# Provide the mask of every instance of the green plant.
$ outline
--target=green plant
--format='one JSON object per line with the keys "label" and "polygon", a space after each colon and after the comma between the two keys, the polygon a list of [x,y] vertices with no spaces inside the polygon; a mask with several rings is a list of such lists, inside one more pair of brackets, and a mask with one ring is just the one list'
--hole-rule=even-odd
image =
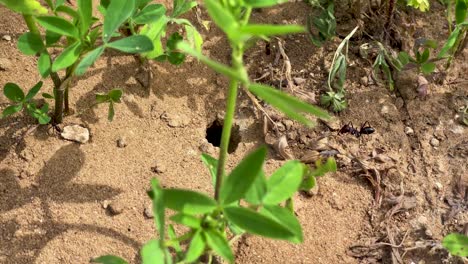
{"label": "green plant", "polygon": [[[307,27],[310,37],[313,44],[319,47],[323,45],[323,43],[333,38],[336,34],[336,19],[334,15],[334,5],[331,1],[326,9],[319,5],[318,5],[322,10],[321,14],[317,17],[308,16]],[[314,27],[318,30],[318,34],[313,34]]]}
{"label": "green plant", "polygon": [[[110,48],[128,53],[139,53],[153,51],[153,44],[148,37],[141,35],[136,35],[115,40],[112,37],[119,37],[117,30],[127,18],[131,16],[136,10],[137,3],[143,0],[112,1],[109,5],[102,24],[98,24],[98,18],[92,16],[92,0],[78,0],[76,10],[64,4],[64,1],[46,0],[48,9],[42,6],[38,1],[32,0],[13,1],[9,0],[0,0],[0,3],[14,11],[22,14],[29,30],[18,39],[18,49],[26,55],[35,55],[39,57],[38,64],[38,69],[42,78],[51,77],[54,85],[53,90],[53,96],[46,96],[46,98],[53,99],[55,103],[53,118],[54,123],[62,123],[63,113],[69,113],[69,92],[72,81],[75,76],[84,74],[89,67],[101,56],[106,48]],[[48,50],[53,48],[61,51],[57,57],[53,58]],[[38,25],[44,29],[45,35],[41,36]],[[58,72],[65,71],[64,77],[60,77]]]}
{"label": "green plant", "polygon": [[417,67],[419,72],[423,74],[429,74],[433,72],[436,66],[434,62],[436,60],[430,58],[431,53],[429,49],[436,49],[438,44],[434,40],[422,39],[417,39],[413,48],[414,57],[412,57],[406,52],[400,52],[397,58],[401,66],[406,68]]}
{"label": "green plant", "polygon": [[358,28],[359,27],[355,27],[343,40],[338,47],[334,54],[330,69],[327,83],[329,91],[321,95],[320,101],[322,105],[328,107],[332,107],[332,111],[339,112],[347,108],[347,103],[345,100],[345,91],[344,87],[346,79],[347,63],[348,49],[348,45],[350,38],[354,35]]}
{"label": "green plant", "polygon": [[[195,57],[216,71],[230,79],[224,122],[221,139],[219,159],[203,154],[202,159],[213,179],[214,191],[214,199],[203,193],[181,189],[162,189],[156,179],[151,180],[151,191],[148,193],[152,200],[156,226],[160,238],[151,240],[142,247],[141,254],[143,263],[187,263],[195,262],[203,255],[207,256],[210,264],[215,253],[230,263],[235,261],[228,237],[234,238],[247,233],[298,243],[302,242],[303,236],[301,227],[293,212],[293,195],[299,190],[307,190],[315,186],[315,178],[323,175],[327,172],[336,170],[336,163],[331,157],[324,163],[317,161],[316,168],[312,170],[297,160],[288,161],[267,179],[262,169],[266,153],[266,147],[261,147],[249,154],[229,173],[225,171],[227,156],[227,151],[233,123],[239,86],[285,113],[289,117],[308,125],[314,124],[304,113],[308,113],[327,120],[329,116],[325,111],[308,104],[272,87],[250,82],[243,60],[243,55],[247,47],[247,43],[253,38],[265,38],[275,35],[306,32],[303,27],[292,25],[280,26],[248,23],[252,9],[276,5],[277,0],[267,0],[261,1],[247,0],[243,2],[204,0],[205,5],[215,24],[225,32],[232,49],[232,66],[224,65],[205,56],[185,42],[181,41],[176,44],[177,49]],[[188,231],[180,235],[176,234],[172,225],[166,225],[165,208],[176,212],[170,218],[174,223],[185,226]],[[117,256],[108,255],[93,260],[99,263],[127,263]],[[182,250],[182,242],[188,245],[186,251]]]}
{"label": "green plant", "polygon": [[49,105],[45,102],[41,108],[37,108],[36,104],[32,101],[33,97],[37,94],[42,86],[42,81],[40,81],[28,91],[29,92],[25,95],[21,88],[17,85],[13,83],[6,83],[3,89],[5,96],[15,104],[10,106],[5,109],[2,114],[2,118],[9,116],[22,110],[22,109],[26,109],[27,113],[33,117],[37,119],[40,124],[46,124],[50,122],[50,118],[47,114],[49,107]]}
{"label": "green plant", "polygon": [[460,234],[452,233],[446,236],[445,236],[442,242],[443,247],[447,249],[452,255],[457,256],[464,257],[468,257],[468,238],[466,235]]}
{"label": "green plant", "polygon": [[[446,69],[450,67],[452,61],[455,55],[464,45],[461,45],[467,40],[468,21],[466,21],[468,10],[468,0],[455,0],[455,21],[456,25],[454,29],[449,36],[446,43],[444,45],[438,55],[438,58],[447,58]],[[449,22],[450,26],[452,22],[450,15],[448,15]],[[450,5],[447,10],[451,10]]]}
{"label": "green plant", "polygon": [[[167,29],[170,24],[175,24],[182,25],[185,30],[185,36],[189,42],[196,50],[201,51],[203,41],[201,36],[192,23],[188,20],[179,17],[189,11],[198,4],[194,1],[188,0],[174,0],[172,13],[169,15],[166,14],[167,11],[163,4],[153,4],[148,0],[140,0],[137,4],[135,12],[127,19],[122,28],[126,35],[143,35],[151,39],[154,49],[148,52],[141,53],[140,57],[143,63],[149,60],[163,61],[168,60],[171,64],[180,65],[184,60],[186,56],[175,49],[175,43],[184,38],[177,32],[171,34],[167,40],[165,49],[162,41],[166,34]],[[101,12],[105,14],[110,1],[108,0],[101,0]]]}
{"label": "green plant", "polygon": [[108,103],[109,105],[108,116],[108,120],[112,122],[114,115],[115,111],[114,110],[114,104],[116,103],[120,103],[121,95],[122,97],[123,91],[120,89],[114,89],[105,94],[96,94],[96,102],[97,104]]}
{"label": "green plant", "polygon": [[407,5],[412,7],[416,9],[418,9],[422,12],[424,12],[428,10],[430,6],[429,1],[427,0],[407,0]]}

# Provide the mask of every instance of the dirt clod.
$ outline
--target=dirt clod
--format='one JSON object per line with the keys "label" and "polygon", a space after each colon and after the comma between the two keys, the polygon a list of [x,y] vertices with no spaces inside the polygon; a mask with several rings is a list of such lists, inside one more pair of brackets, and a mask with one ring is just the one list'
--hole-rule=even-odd
{"label": "dirt clod", "polygon": [[158,163],[159,164],[154,165],[156,166],[151,167],[151,170],[153,173],[160,174],[164,173],[166,170],[164,166]]}

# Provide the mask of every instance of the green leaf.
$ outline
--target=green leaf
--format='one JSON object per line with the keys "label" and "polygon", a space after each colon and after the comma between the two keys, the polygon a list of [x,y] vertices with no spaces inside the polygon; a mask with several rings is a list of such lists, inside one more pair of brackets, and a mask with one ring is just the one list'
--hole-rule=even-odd
{"label": "green leaf", "polygon": [[225,236],[220,233],[219,231],[212,229],[208,229],[202,234],[204,234],[206,241],[206,242],[211,249],[230,263],[234,263],[234,256],[228,241]]}
{"label": "green leaf", "polygon": [[46,42],[46,46],[49,47],[54,44],[58,42],[62,36],[61,34],[56,33],[49,30],[46,30],[45,36]]}
{"label": "green leaf", "polygon": [[75,20],[77,20],[79,19],[79,15],[77,11],[70,7],[65,5],[60,5],[62,6],[58,6],[55,11],[58,12],[63,13],[70,16]]}
{"label": "green leaf", "polygon": [[137,24],[148,24],[156,21],[162,17],[166,13],[166,9],[163,5],[159,4],[152,4],[143,8],[137,15],[133,17],[133,22]]}
{"label": "green leaf", "polygon": [[428,74],[432,73],[435,69],[436,67],[435,63],[431,62],[426,62],[421,65],[421,70],[423,74]]}
{"label": "green leaf", "polygon": [[172,246],[177,254],[180,255],[178,254],[182,253],[182,249],[180,245],[179,241],[177,241],[177,236],[174,229],[173,225],[170,224],[167,231],[169,239],[175,242],[172,245]]}
{"label": "green leaf", "polygon": [[41,16],[36,18],[39,24],[45,28],[46,29],[59,34],[71,37],[77,39],[79,39],[79,33],[77,28],[72,24],[68,21],[63,18],[56,16]]}
{"label": "green leaf", "polygon": [[441,50],[438,55],[438,58],[441,58],[446,57],[448,52],[453,49],[456,42],[460,34],[460,31],[461,29],[458,25],[450,35],[447,40],[447,41],[441,49]]}
{"label": "green leaf", "polygon": [[115,113],[114,106],[113,102],[109,102],[108,117],[108,121],[111,121],[109,122],[113,121],[113,120]]}
{"label": "green leaf", "polygon": [[253,205],[258,205],[262,204],[262,201],[264,197],[267,192],[267,182],[263,171],[261,170],[256,178],[254,182],[244,197],[247,202]]}
{"label": "green leaf", "polygon": [[119,50],[128,53],[140,53],[147,52],[153,50],[153,44],[150,39],[146,36],[142,35],[134,35],[106,44],[106,48],[107,47]]}
{"label": "green leaf", "polygon": [[28,55],[35,55],[35,54],[40,52],[44,49],[44,45],[40,36],[36,34],[30,33],[32,32],[27,32],[20,36],[18,40],[18,48],[23,54]]}
{"label": "green leaf", "polygon": [[164,192],[156,178],[152,178],[151,180],[152,208],[154,215],[155,215],[154,220],[156,228],[160,235],[160,243],[163,243],[164,239],[165,227],[165,211],[164,196]]}
{"label": "green leaf", "polygon": [[177,43],[183,40],[183,37],[177,32],[173,32],[175,33],[171,34],[167,41],[167,48],[170,50],[175,50],[176,48]]}
{"label": "green leaf", "polygon": [[293,196],[296,191],[298,190],[303,178],[303,164],[296,160],[290,160],[281,167],[274,172],[267,182],[267,192],[263,199],[263,204],[272,204],[272,205],[280,203]]}
{"label": "green leaf", "polygon": [[188,263],[196,262],[200,256],[201,256],[205,249],[206,245],[202,235],[202,231],[198,230],[194,235],[192,238],[186,254],[185,259],[184,261]]}
{"label": "green leaf", "polygon": [[196,29],[196,28],[191,25],[185,25],[186,36],[189,43],[194,50],[201,53],[202,49],[203,40],[201,35],[200,34]]}
{"label": "green leaf", "polygon": [[141,9],[145,7],[148,3],[152,1],[153,0],[136,0],[135,2],[135,6],[139,8],[137,9]]}
{"label": "green leaf", "polygon": [[127,264],[128,262],[121,258],[113,255],[106,255],[93,259],[92,262],[94,263],[111,264]]}
{"label": "green leaf", "polygon": [[455,18],[456,24],[460,24],[464,22],[467,16],[468,8],[468,1],[464,0],[456,0],[455,9]]}
{"label": "green leaf", "polygon": [[173,11],[171,17],[174,18],[179,16],[185,13],[197,5],[196,1],[180,0],[174,0],[173,3]]}
{"label": "green leaf", "polygon": [[82,46],[81,42],[78,41],[73,44],[67,47],[55,60],[52,65],[52,72],[56,72],[60,70],[64,69],[74,64],[79,58],[82,50]]}
{"label": "green leaf", "polygon": [[293,236],[290,241],[294,243],[299,243],[303,242],[303,235],[301,226],[298,220],[294,214],[289,209],[276,205],[266,205],[262,208],[261,213],[275,220],[282,225],[287,228],[294,234],[294,238]]}
{"label": "green leaf", "polygon": [[85,55],[78,65],[75,71],[76,75],[79,75],[77,76],[84,74],[88,68],[92,65],[103,52],[104,50],[104,46],[101,46],[97,48]]}
{"label": "green leaf", "polygon": [[35,0],[0,0],[0,3],[5,5],[8,8],[16,12],[27,15],[36,15],[45,14],[48,12],[46,8],[41,5],[39,1]]}
{"label": "green leaf", "polygon": [[96,101],[99,105],[99,103],[109,102],[110,100],[110,98],[108,94],[96,94]]}
{"label": "green leaf", "polygon": [[247,157],[246,157],[237,165],[226,179],[222,184],[220,192],[220,200],[221,204],[226,205],[230,204],[244,197],[245,194],[250,188],[254,182],[256,177],[260,174],[266,154],[266,147],[262,147],[249,154]]}
{"label": "green leaf", "polygon": [[194,215],[198,214],[202,214],[212,212],[217,206],[216,202],[205,194],[188,190],[176,189],[166,189],[163,191],[164,195],[164,203],[166,207],[172,209],[176,211]]}
{"label": "green leaf", "polygon": [[114,89],[112,90],[108,93],[109,99],[116,103],[119,103],[123,93],[124,92],[120,89]]}
{"label": "green leaf", "polygon": [[42,52],[38,60],[38,69],[40,73],[42,78],[46,78],[50,73],[51,69],[51,60],[49,54],[46,52]]}
{"label": "green leaf", "polygon": [[325,164],[322,164],[322,160],[320,159],[315,162],[315,168],[316,169],[312,170],[311,175],[315,177],[319,177],[325,175],[325,173],[332,172],[336,172],[337,170],[337,166],[336,162],[334,158],[330,157],[331,158],[328,158]]}
{"label": "green leaf", "polygon": [[260,37],[263,36],[270,36],[290,34],[297,33],[303,33],[307,31],[304,27],[296,25],[273,25],[253,24],[249,24],[240,27],[239,29],[240,33],[247,35],[256,36]]}
{"label": "green leaf", "polygon": [[204,2],[208,12],[214,23],[226,33],[230,39],[235,39],[238,33],[239,24],[236,19],[231,13],[229,9],[223,7],[218,0],[205,0]]}
{"label": "green leaf", "polygon": [[215,186],[217,169],[218,164],[218,160],[215,158],[207,154],[203,153],[201,157],[202,160],[204,164],[208,169],[212,178],[212,181],[213,187]]}
{"label": "green leaf", "polygon": [[140,31],[140,34],[149,37],[152,41],[154,48],[151,52],[145,53],[141,55],[149,59],[153,59],[160,56],[164,53],[164,50],[161,39],[165,34],[166,27],[169,20],[166,16],[163,16],[163,17],[154,23],[150,24],[144,25]]}
{"label": "green leaf", "polygon": [[466,235],[460,234],[452,233],[446,236],[445,236],[442,242],[442,245],[453,255],[463,257],[467,257],[468,255],[468,238]]}
{"label": "green leaf", "polygon": [[311,105],[298,99],[283,92],[268,86],[263,85],[259,84],[250,84],[248,87],[249,90],[263,100],[282,111],[284,113],[289,117],[309,126],[314,123],[298,112],[304,112],[312,114],[320,118],[325,119],[329,119],[330,115],[325,111],[317,107]]}
{"label": "green leaf", "polygon": [[285,3],[288,1],[286,0],[244,0],[244,2],[245,6],[253,8],[261,8],[273,6],[279,4]]}
{"label": "green leaf", "polygon": [[13,105],[9,106],[3,110],[2,114],[2,118],[4,118],[11,115],[16,113],[22,110],[23,108],[23,104],[18,104],[20,105]]}
{"label": "green leaf", "polygon": [[178,49],[192,56],[193,56],[217,72],[222,74],[230,78],[232,78],[240,81],[244,83],[248,83],[248,77],[243,75],[239,73],[235,70],[225,65],[210,59],[207,57],[198,52],[192,48],[190,46],[188,43],[182,41],[177,44],[177,49]]}
{"label": "green leaf", "polygon": [[42,93],[42,96],[47,99],[53,99],[56,98],[52,95],[48,93]]}
{"label": "green leaf", "polygon": [[184,62],[185,58],[185,54],[178,52],[170,52],[167,57],[168,61],[172,64],[175,65],[179,65]]}
{"label": "green leaf", "polygon": [[80,28],[81,36],[85,36],[91,24],[92,18],[92,0],[78,0],[77,3],[79,16],[80,18]]}
{"label": "green leaf", "polygon": [[14,102],[22,102],[25,97],[24,93],[18,85],[14,83],[6,83],[3,89],[4,91],[4,95],[9,99]]}
{"label": "green leaf", "polygon": [[224,208],[224,213],[228,220],[232,222],[236,225],[250,233],[266,237],[277,239],[288,240],[292,239],[296,235],[287,228],[283,226],[276,221],[270,218],[251,209],[234,206]]}
{"label": "green leaf", "polygon": [[107,9],[106,14],[104,19],[103,34],[103,40],[106,44],[109,41],[113,34],[120,26],[124,22],[130,17],[134,10],[135,2],[134,0],[129,0],[125,1],[111,1]]}
{"label": "green leaf", "polygon": [[[148,242],[142,247],[141,251],[142,263],[145,264],[165,263],[165,254],[164,250],[160,245],[158,241],[153,239]],[[111,2],[111,3],[115,1],[115,0]]]}
{"label": "green leaf", "polygon": [[179,213],[170,217],[171,220],[176,223],[195,229],[199,229],[201,226],[201,220],[198,218],[191,215],[183,214],[184,213]]}
{"label": "green leaf", "polygon": [[28,92],[24,99],[25,102],[27,102],[31,100],[39,91],[43,84],[43,83],[44,82],[40,81],[34,85]]}

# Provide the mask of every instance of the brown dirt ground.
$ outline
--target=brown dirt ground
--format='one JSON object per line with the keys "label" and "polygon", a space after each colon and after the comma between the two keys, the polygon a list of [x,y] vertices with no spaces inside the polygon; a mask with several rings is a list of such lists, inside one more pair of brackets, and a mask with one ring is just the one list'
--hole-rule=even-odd
{"label": "brown dirt ground", "polygon": [[[151,177],[157,177],[165,187],[183,187],[212,194],[211,180],[200,159],[200,146],[205,146],[206,127],[223,111],[227,80],[192,59],[178,67],[163,63],[153,64],[154,78],[149,89],[142,86],[139,81],[144,77],[133,57],[107,52],[86,75],[76,81],[71,92],[72,107],[83,114],[66,117],[64,124],[82,124],[91,130],[92,140],[84,145],[68,142],[48,133],[48,127],[39,127],[31,133],[26,133],[34,124],[34,120],[22,114],[0,120],[0,263],[89,263],[90,258],[106,254],[120,255],[133,263],[139,263],[138,252],[144,242],[155,236],[153,221],[145,218],[143,212],[150,202],[146,194]],[[468,221],[467,203],[468,135],[465,128],[456,119],[457,109],[467,101],[468,49],[464,50],[454,63],[445,81],[438,84],[431,82],[429,95],[424,99],[418,98],[415,91],[416,75],[410,72],[402,73],[397,79],[397,93],[391,93],[385,85],[369,84],[370,62],[359,58],[356,47],[370,40],[359,38],[353,40],[350,49],[350,64],[347,81],[349,108],[337,116],[338,122],[359,124],[368,120],[377,132],[358,140],[350,135],[337,135],[321,122],[315,129],[306,129],[295,122],[291,123],[267,108],[279,127],[279,135],[287,135],[290,153],[295,157],[305,159],[316,152],[318,137],[326,137],[325,150],[338,150],[339,172],[320,178],[318,194],[312,196],[297,194],[295,203],[297,215],[303,225],[305,241],[299,245],[252,237],[241,239],[236,247],[236,263],[391,263],[402,257],[402,263],[429,263],[458,262],[439,248],[439,241],[450,231],[462,232]],[[321,49],[311,45],[306,36],[285,37],[285,50],[291,62],[292,76],[306,78],[305,83],[295,86],[295,94],[313,102],[317,100],[326,79],[328,63],[339,41],[330,42]],[[11,35],[12,41],[0,40],[0,58],[7,58],[13,64],[5,71],[0,71],[0,87],[11,81],[28,88],[41,79],[36,70],[37,59],[20,53],[16,47],[17,39],[27,29],[21,17],[0,6],[0,36]],[[262,119],[246,96],[241,93],[237,122],[242,140],[236,151],[229,156],[229,168],[233,167],[247,153],[264,142]],[[442,42],[446,36],[443,8],[436,1],[427,15],[413,11],[400,14],[395,20],[395,26],[404,19],[412,18],[418,33]],[[269,81],[281,80],[281,61],[275,64],[278,43],[273,39],[271,55],[265,55],[264,42],[253,48],[246,56],[252,78],[259,78],[269,67],[273,69]],[[311,8],[300,1],[254,14],[254,21],[276,23],[304,23]],[[96,92],[103,92],[115,87],[125,89],[123,103],[117,106],[115,120],[108,123],[106,106],[91,107]],[[226,63],[230,52],[220,31],[214,28],[209,31],[203,30],[206,54]],[[338,14],[339,32],[348,32],[357,22],[346,15],[346,6]],[[267,172],[271,172],[284,162],[272,147],[266,165]],[[181,126],[173,128],[160,116],[164,114],[183,121]],[[110,216],[102,206],[107,203],[122,209],[122,214]],[[124,136],[129,146],[118,149],[116,141]],[[0,111],[9,105],[3,93],[0,97]],[[51,82],[46,80],[44,90],[51,92]],[[434,137],[440,142],[436,148],[429,143]],[[405,127],[412,127],[414,134],[405,134]],[[152,173],[153,166],[158,166],[163,173]],[[414,38],[402,38],[405,46]],[[210,154],[216,154],[218,149],[209,147]],[[437,71],[444,70],[441,63]]]}

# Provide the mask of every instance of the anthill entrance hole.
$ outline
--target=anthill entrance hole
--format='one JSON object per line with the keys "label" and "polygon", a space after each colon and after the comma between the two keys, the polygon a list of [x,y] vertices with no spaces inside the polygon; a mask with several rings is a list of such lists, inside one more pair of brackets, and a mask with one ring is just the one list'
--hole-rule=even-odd
{"label": "anthill entrance hole", "polygon": [[[216,119],[207,127],[206,132],[206,138],[209,143],[216,147],[220,147],[223,124],[222,120]],[[230,154],[236,151],[237,147],[241,140],[241,137],[239,133],[239,126],[235,124],[234,124],[231,131],[231,136],[230,141],[228,147],[228,153]]]}

